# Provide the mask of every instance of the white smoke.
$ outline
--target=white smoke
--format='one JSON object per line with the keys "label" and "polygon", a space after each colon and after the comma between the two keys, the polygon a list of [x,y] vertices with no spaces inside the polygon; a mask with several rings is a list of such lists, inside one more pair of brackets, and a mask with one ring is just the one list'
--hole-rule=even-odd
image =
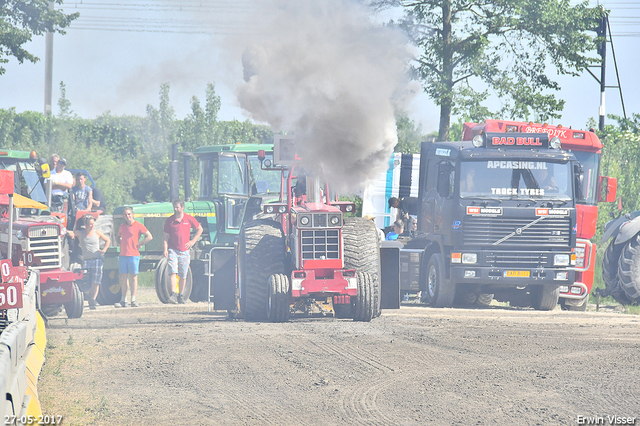
{"label": "white smoke", "polygon": [[253,42],[247,46],[242,55],[245,84],[240,87],[237,94],[240,105],[255,120],[268,123],[274,131],[294,132],[298,151],[308,170],[322,167],[340,191],[358,191],[366,180],[385,170],[397,139],[394,112],[397,102],[407,100],[408,80],[406,72],[409,56],[406,38],[397,30],[372,23],[370,11],[353,0],[275,0],[268,3],[260,13],[261,27],[255,29]]}

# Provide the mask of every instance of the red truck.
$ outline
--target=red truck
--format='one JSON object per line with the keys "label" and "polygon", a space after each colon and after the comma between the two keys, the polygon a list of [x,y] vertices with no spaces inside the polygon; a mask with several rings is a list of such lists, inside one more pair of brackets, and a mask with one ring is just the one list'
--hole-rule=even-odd
{"label": "red truck", "polygon": [[612,202],[616,199],[617,179],[600,175],[600,163],[601,151],[603,146],[593,128],[587,131],[574,129],[567,127],[535,123],[488,119],[483,123],[465,123],[463,129],[463,140],[470,140],[482,132],[504,132],[548,133],[549,138],[558,137],[561,142],[561,147],[566,150],[571,150],[584,169],[584,181],[582,186],[584,193],[584,200],[576,204],[577,216],[577,227],[575,231],[577,237],[575,282],[560,287],[560,303],[562,308],[566,310],[585,310],[588,303],[588,297],[593,285],[595,266],[596,245],[589,240],[594,237],[596,230],[598,209],[597,202]]}

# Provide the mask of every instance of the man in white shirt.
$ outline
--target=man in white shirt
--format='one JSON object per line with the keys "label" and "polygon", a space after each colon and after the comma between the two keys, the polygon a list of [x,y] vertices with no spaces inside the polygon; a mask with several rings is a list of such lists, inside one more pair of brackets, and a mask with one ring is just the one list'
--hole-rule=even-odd
{"label": "man in white shirt", "polygon": [[68,190],[72,188],[74,182],[73,179],[73,175],[65,169],[67,162],[65,158],[60,158],[56,164],[55,173],[52,173],[50,178],[52,185],[52,203],[51,210],[54,212],[63,212],[64,208],[64,202],[68,197]]}

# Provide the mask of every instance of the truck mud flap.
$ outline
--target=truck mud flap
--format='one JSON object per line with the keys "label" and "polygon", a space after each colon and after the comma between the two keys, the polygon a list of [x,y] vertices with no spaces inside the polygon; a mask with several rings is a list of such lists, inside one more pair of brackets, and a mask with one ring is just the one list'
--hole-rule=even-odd
{"label": "truck mud flap", "polygon": [[400,290],[400,247],[382,247],[380,250],[381,274],[381,309],[399,309],[401,301]]}
{"label": "truck mud flap", "polygon": [[236,306],[235,294],[236,296],[236,252],[234,247],[215,247],[211,252],[211,267],[210,271],[211,277],[211,295],[213,296],[214,310],[234,310]]}

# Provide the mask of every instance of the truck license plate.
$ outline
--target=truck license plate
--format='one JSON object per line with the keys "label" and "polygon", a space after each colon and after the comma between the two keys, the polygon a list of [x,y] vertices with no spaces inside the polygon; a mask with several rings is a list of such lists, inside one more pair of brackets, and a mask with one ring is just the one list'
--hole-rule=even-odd
{"label": "truck license plate", "polygon": [[504,272],[504,277],[522,277],[526,278],[530,277],[530,271],[507,270],[506,270]]}

